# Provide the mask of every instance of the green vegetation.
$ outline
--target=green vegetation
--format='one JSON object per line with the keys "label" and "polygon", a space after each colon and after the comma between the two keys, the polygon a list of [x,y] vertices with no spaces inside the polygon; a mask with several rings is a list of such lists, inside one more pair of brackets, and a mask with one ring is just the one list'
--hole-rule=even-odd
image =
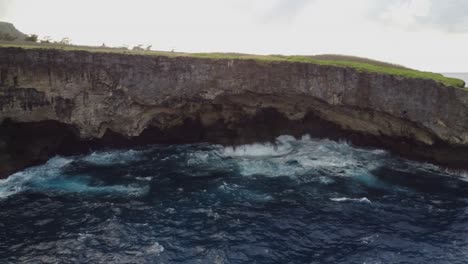
{"label": "green vegetation", "polygon": [[307,63],[340,67],[348,67],[363,72],[386,74],[411,78],[431,79],[448,86],[462,88],[466,87],[464,81],[454,78],[450,78],[437,73],[419,71],[401,66],[369,59],[349,56],[337,55],[298,56],[268,55],[256,55],[233,53],[191,53],[169,52],[145,50],[140,45],[138,49],[130,50],[126,48],[112,48],[103,46],[99,47],[66,45],[66,42],[60,43],[44,43],[22,42],[10,42],[0,41],[0,47],[18,47],[28,49],[58,49],[72,51],[82,51],[108,53],[117,53],[152,56],[181,57],[189,57],[213,59],[228,59],[235,60],[239,59],[248,60],[255,60],[267,63],[284,62]]}
{"label": "green vegetation", "polygon": [[38,35],[34,34],[32,34],[25,38],[25,41],[36,42],[38,41]]}
{"label": "green vegetation", "polygon": [[310,56],[311,59],[323,60],[332,61],[348,61],[365,63],[374,65],[378,66],[389,67],[404,69],[408,69],[408,68],[401,65],[393,64],[385,62],[360,57],[352,56],[341,55],[331,54],[324,54],[322,55],[318,55]]}
{"label": "green vegetation", "polygon": [[[411,78],[431,79],[436,81],[445,85],[461,88],[465,88],[465,82],[459,79],[446,77],[441,74],[429,72],[420,71],[393,64],[363,58],[339,55],[298,56],[268,55],[265,56],[229,53],[197,53],[195,54],[190,54],[190,56],[206,58],[223,59],[248,59],[272,61],[281,61],[307,63],[332,66],[352,68],[362,72],[366,72],[386,74]],[[328,58],[322,59],[325,56]]]}

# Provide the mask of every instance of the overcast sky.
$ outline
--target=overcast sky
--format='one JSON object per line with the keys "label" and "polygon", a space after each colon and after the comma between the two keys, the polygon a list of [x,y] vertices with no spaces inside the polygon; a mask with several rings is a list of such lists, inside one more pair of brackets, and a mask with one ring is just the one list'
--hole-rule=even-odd
{"label": "overcast sky", "polygon": [[137,45],[153,45],[153,49],[195,52],[236,52],[266,54],[346,54],[368,57],[392,62],[423,70],[443,72],[468,72],[468,0],[130,0],[0,0],[0,20],[14,23],[21,31],[59,39],[68,36],[77,44]]}

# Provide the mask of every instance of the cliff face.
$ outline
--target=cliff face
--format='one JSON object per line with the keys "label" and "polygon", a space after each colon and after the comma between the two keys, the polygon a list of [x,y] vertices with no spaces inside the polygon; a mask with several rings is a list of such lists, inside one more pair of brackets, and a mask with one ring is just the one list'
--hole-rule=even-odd
{"label": "cliff face", "polygon": [[[278,62],[262,62],[251,60],[221,60],[183,57],[164,57],[32,49],[0,48],[0,119],[3,129],[0,133],[0,161],[5,164],[19,157],[34,156],[37,163],[58,152],[72,152],[65,141],[73,139],[77,142],[96,142],[106,145],[102,139],[111,137],[126,141],[134,136],[136,140],[143,137],[151,142],[211,140],[227,144],[266,139],[276,133],[311,133],[319,136],[344,137],[365,144],[382,146],[400,153],[456,167],[468,167],[468,91],[443,85],[431,80],[405,78],[380,74],[359,72],[353,69],[302,63]],[[39,144],[34,139],[53,135],[40,128],[41,137],[34,135],[34,124],[49,122],[49,128],[57,126],[55,138],[59,146],[49,143]],[[25,147],[18,151],[19,134],[27,125],[31,126],[23,138],[32,141],[28,145],[40,144],[39,150]],[[22,166],[3,166],[4,175]]]}

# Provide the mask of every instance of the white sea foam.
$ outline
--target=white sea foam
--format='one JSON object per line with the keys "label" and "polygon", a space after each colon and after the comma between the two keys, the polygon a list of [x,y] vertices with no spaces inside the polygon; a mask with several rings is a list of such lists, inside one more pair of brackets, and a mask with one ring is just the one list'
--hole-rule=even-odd
{"label": "white sea foam", "polygon": [[152,179],[152,177],[136,177],[137,180],[144,181],[151,181]]}
{"label": "white sea foam", "polygon": [[109,165],[122,163],[126,163],[134,161],[140,160],[143,153],[142,151],[128,150],[124,151],[120,150],[112,150],[114,151],[96,152],[89,155],[83,157],[81,160],[98,165]]}
{"label": "white sea foam", "polygon": [[354,202],[367,203],[371,203],[371,201],[367,198],[366,197],[360,198],[352,198],[343,197],[339,198],[330,198],[331,201],[338,202]]}
{"label": "white sea foam", "polygon": [[274,144],[270,143],[266,143],[262,144],[258,143],[252,144],[233,147],[225,147],[222,153],[224,156],[239,157],[250,157],[281,156],[289,154],[293,149],[293,148],[290,142],[295,140],[294,137],[288,136],[279,136]]}
{"label": "white sea foam", "polygon": [[53,157],[46,164],[29,168],[23,171],[15,173],[6,179],[0,181],[0,198],[4,198],[23,191],[55,191],[73,193],[88,193],[111,194],[122,194],[132,196],[137,196],[148,192],[149,187],[136,184],[122,185],[111,185],[91,183],[91,177],[86,175],[66,175],[63,170],[75,160],[80,159],[80,157],[72,157],[68,158],[60,157]]}
{"label": "white sea foam", "polygon": [[211,155],[207,152],[197,152],[193,153],[189,153],[188,155],[187,164],[189,165],[193,165],[204,164],[210,162]]}
{"label": "white sea foam", "polygon": [[13,195],[22,191],[22,186],[5,186],[0,180],[0,199]]}
{"label": "white sea foam", "polygon": [[468,182],[468,171],[464,170],[445,169],[444,169],[444,172],[451,176],[453,176],[457,177],[461,180],[467,182]]}
{"label": "white sea foam", "polygon": [[[355,148],[346,142],[337,142],[329,140],[314,139],[306,135],[299,139],[289,136],[278,137],[274,143],[244,145],[236,147],[208,146],[201,147],[188,145],[180,146],[178,152],[172,153],[165,158],[158,156],[157,163],[168,159],[179,165],[178,169],[195,176],[215,175],[219,172],[231,171],[244,176],[258,176],[273,177],[286,176],[301,182],[324,184],[334,184],[338,177],[352,177],[365,185],[377,188],[386,188],[385,183],[374,176],[372,171],[386,163],[393,162],[386,151]],[[139,151],[131,150],[123,151],[114,151],[96,152],[89,155],[69,158],[56,157],[50,160],[45,164],[19,172],[5,180],[0,180],[0,197],[6,197],[25,190],[49,190],[79,193],[119,193],[125,195],[140,195],[148,192],[148,181],[154,181],[152,177],[137,177],[129,175],[125,181],[137,180],[134,184],[118,185],[107,185],[95,178],[85,175],[68,175],[66,169],[73,161],[101,165],[126,164],[130,165],[135,161],[140,161],[146,157],[146,150]],[[442,171],[437,166],[408,162],[405,166],[425,169],[429,171]],[[253,199],[260,199],[262,194],[244,194],[247,198],[249,196]],[[225,192],[231,191],[237,186],[223,186]],[[401,161],[395,161],[396,166],[400,166]],[[466,174],[459,176],[467,178]]]}
{"label": "white sea foam", "polygon": [[[234,163],[240,173],[245,176],[262,175],[274,177],[279,176],[285,176],[296,177],[312,171],[321,170],[328,170],[344,176],[350,176],[359,175],[380,166],[381,160],[388,154],[384,151],[378,150],[367,150],[355,148],[350,145],[346,142],[337,142],[329,140],[323,140],[313,139],[306,135],[299,139],[289,136],[284,136],[278,137],[274,144],[270,143],[262,144],[255,144],[233,147],[222,148],[220,152],[220,156],[233,158],[232,163]],[[303,176],[300,180],[306,180]]]}
{"label": "white sea foam", "polygon": [[162,245],[157,242],[155,242],[155,243],[147,248],[146,251],[147,254],[153,254],[158,255],[162,253],[165,249]]}
{"label": "white sea foam", "polygon": [[269,143],[265,144],[256,144],[246,145],[234,147],[226,147],[223,154],[226,156],[239,157],[250,157],[273,156],[279,156],[287,154],[291,151],[290,147],[286,145],[277,145]]}
{"label": "white sea foam", "polygon": [[450,177],[454,177],[462,181],[468,182],[468,171],[466,170],[452,169],[444,168],[440,166],[434,164],[428,163],[424,163],[415,161],[407,160],[402,161],[409,167],[413,169],[431,172]]}
{"label": "white sea foam", "polygon": [[319,177],[319,182],[323,184],[327,184],[325,185],[331,184],[335,182],[334,180],[328,177],[322,176],[323,177]]}
{"label": "white sea foam", "polygon": [[72,159],[60,157],[56,157],[49,160],[46,164],[26,169],[26,170],[18,172],[10,176],[6,179],[0,181],[0,198],[2,198],[10,196],[30,188],[34,183],[38,184],[42,184],[45,180],[47,178],[56,176],[62,168],[72,162]]}

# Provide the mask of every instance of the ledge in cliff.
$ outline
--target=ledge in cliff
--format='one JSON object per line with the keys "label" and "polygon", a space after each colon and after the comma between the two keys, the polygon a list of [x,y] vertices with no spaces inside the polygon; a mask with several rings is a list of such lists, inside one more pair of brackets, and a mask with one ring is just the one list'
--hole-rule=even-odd
{"label": "ledge in cliff", "polygon": [[208,141],[230,144],[269,140],[280,134],[311,134],[318,137],[345,138],[357,144],[382,147],[412,158],[427,160],[451,167],[468,168],[468,90],[443,85],[432,80],[408,78],[383,74],[361,72],[351,68],[283,61],[264,63],[254,60],[241,60],[133,55],[36,49],[0,48],[0,124],[0,176],[5,176],[21,168],[41,162],[54,154],[74,154],[98,147],[155,143]]}

